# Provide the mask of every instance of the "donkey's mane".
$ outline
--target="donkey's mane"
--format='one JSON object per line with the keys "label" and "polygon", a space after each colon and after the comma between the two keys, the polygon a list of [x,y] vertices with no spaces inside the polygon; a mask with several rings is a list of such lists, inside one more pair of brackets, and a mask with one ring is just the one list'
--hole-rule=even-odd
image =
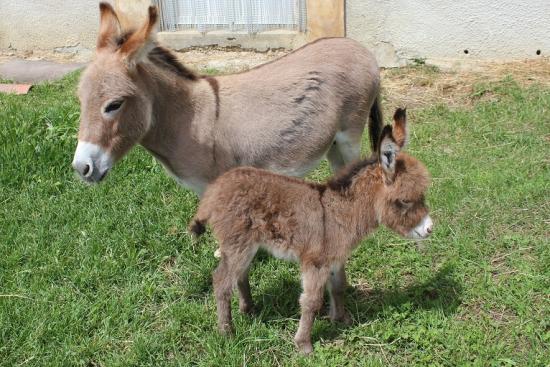
{"label": "donkey's mane", "polygon": [[351,185],[355,176],[356,176],[365,168],[375,164],[379,161],[376,156],[371,156],[371,157],[361,160],[349,165],[344,168],[337,174],[333,177],[328,180],[327,185],[331,190],[342,192],[349,188]]}
{"label": "donkey's mane", "polygon": [[170,71],[183,78],[190,80],[196,80],[200,77],[177,60],[177,57],[169,50],[163,47],[156,44],[154,48],[149,52],[148,56],[150,61],[156,65],[162,68]]}

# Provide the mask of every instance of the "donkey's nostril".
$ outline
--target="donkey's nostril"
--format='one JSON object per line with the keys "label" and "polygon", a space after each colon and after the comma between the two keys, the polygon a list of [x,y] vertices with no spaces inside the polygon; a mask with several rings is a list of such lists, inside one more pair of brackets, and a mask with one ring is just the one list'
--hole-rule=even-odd
{"label": "donkey's nostril", "polygon": [[94,169],[92,164],[90,163],[83,163],[75,165],[75,167],[82,177],[87,178],[91,177],[93,173]]}

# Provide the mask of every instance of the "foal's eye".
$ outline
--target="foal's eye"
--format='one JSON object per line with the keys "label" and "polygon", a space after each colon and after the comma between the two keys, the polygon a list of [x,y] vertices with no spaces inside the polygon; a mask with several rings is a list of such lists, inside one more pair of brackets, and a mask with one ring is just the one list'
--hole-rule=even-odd
{"label": "foal's eye", "polygon": [[124,101],[122,100],[117,100],[108,104],[105,108],[104,112],[107,113],[111,113],[118,110],[122,105]]}

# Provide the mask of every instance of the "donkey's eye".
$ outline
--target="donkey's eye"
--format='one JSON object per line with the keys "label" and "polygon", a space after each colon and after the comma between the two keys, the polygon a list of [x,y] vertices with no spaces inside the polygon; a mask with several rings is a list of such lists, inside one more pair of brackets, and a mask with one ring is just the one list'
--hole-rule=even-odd
{"label": "donkey's eye", "polygon": [[398,207],[403,209],[410,208],[412,206],[412,202],[410,201],[397,199],[396,202],[395,202]]}
{"label": "donkey's eye", "polygon": [[105,108],[104,112],[106,113],[110,113],[118,110],[122,105],[124,101],[122,100],[117,100],[108,104]]}

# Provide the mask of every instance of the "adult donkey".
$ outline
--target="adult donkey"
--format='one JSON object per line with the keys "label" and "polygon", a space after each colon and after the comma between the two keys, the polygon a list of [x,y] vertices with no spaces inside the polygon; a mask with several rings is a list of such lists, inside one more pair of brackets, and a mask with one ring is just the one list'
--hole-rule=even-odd
{"label": "adult donkey", "polygon": [[353,40],[342,38],[323,39],[305,46],[280,59],[238,74],[215,77],[197,75],[179,63],[172,53],[158,45],[154,40],[157,15],[156,7],[149,7],[148,18],[142,27],[133,31],[123,31],[116,13],[109,4],[100,3],[100,26],[95,58],[83,74],[79,89],[81,112],[79,139],[73,165],[83,179],[93,183],[101,181],[116,162],[138,142],[151,152],[180,183],[201,194],[208,183],[234,166],[253,166],[289,175],[302,176],[317,166],[320,160],[326,155],[334,171],[346,163],[359,158],[362,132],[370,113],[369,131],[373,148],[379,136],[382,122],[378,99],[380,79],[378,66],[374,57],[369,51]]}

